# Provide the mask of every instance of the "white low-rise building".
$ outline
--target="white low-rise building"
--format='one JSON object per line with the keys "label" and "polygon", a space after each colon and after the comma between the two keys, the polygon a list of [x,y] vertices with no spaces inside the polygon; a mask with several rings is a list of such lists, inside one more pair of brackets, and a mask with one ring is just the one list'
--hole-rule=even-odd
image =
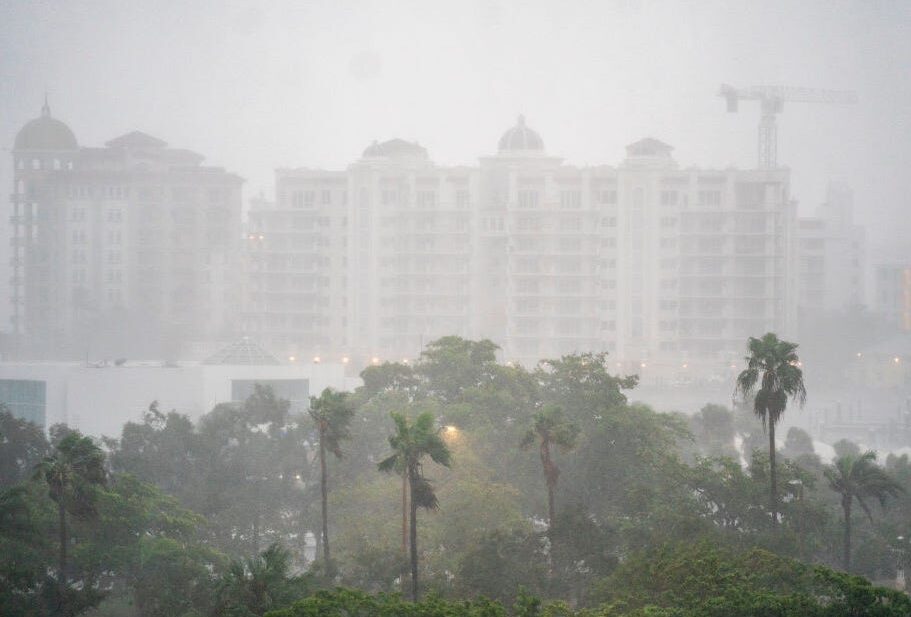
{"label": "white low-rise building", "polygon": [[124,422],[139,421],[151,402],[156,401],[161,411],[177,410],[195,420],[219,404],[245,400],[257,383],[272,387],[276,394],[291,401],[293,411],[306,410],[311,395],[317,395],[328,387],[338,390],[352,390],[360,381],[346,376],[346,365],[339,363],[304,363],[280,362],[246,339],[229,346],[214,356],[202,362],[110,362],[88,363],[66,362],[0,362],[0,402],[11,408],[14,414],[46,427],[59,423],[65,423],[91,435],[119,435]]}

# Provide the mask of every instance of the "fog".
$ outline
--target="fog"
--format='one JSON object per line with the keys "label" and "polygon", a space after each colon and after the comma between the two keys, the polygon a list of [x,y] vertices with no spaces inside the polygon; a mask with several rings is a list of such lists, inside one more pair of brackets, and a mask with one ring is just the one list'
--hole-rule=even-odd
{"label": "fog", "polygon": [[0,1],[0,424],[0,614],[13,616],[186,617],[425,614],[452,617],[791,615],[911,616],[911,108],[911,3],[904,1],[538,0],[362,1]]}
{"label": "fog", "polygon": [[272,169],[282,166],[341,168],[351,162],[371,140],[398,137],[422,143],[437,164],[469,164],[493,151],[498,135],[522,112],[545,138],[548,151],[573,163],[616,163],[628,142],[652,135],[674,146],[682,166],[754,166],[757,109],[746,104],[738,115],[727,115],[716,91],[722,82],[741,87],[772,84],[855,90],[861,103],[850,108],[791,103],[779,117],[780,161],[794,169],[793,193],[807,214],[822,200],[830,177],[845,178],[857,191],[857,210],[869,227],[875,244],[894,249],[909,230],[905,206],[911,185],[902,170],[911,148],[911,86],[907,80],[911,51],[908,34],[911,9],[903,2],[628,2],[277,2],[265,4],[240,2],[143,3],[119,2],[3,2],[0,24],[0,139],[7,149],[20,125],[37,114],[46,91],[56,115],[70,124],[81,144],[96,145],[135,128],[200,153],[247,178],[246,194],[273,190]]}

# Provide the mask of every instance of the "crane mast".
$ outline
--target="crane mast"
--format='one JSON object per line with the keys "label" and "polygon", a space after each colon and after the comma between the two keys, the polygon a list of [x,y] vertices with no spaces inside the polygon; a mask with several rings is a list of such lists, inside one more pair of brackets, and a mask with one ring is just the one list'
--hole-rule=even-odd
{"label": "crane mast", "polygon": [[799,102],[837,104],[855,104],[858,98],[854,92],[834,90],[824,90],[801,87],[775,86],[756,86],[744,89],[738,89],[723,83],[718,95],[726,99],[728,112],[738,112],[739,100],[754,100],[760,102],[760,118],[758,130],[758,168],[763,169],[777,169],[777,115],[783,111],[784,102]]}

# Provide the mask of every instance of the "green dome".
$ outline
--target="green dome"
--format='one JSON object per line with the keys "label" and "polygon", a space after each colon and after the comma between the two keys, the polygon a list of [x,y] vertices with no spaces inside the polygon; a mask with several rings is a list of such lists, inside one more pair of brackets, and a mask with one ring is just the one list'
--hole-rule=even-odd
{"label": "green dome", "polygon": [[54,151],[77,150],[78,144],[74,134],[66,124],[52,117],[46,101],[41,116],[26,123],[15,137],[14,151]]}

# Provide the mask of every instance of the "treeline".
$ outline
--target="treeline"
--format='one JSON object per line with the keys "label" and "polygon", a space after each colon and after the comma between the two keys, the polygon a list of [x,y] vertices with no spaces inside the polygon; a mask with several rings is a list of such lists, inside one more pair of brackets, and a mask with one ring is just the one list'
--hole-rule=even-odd
{"label": "treeline", "polygon": [[[691,418],[628,403],[625,392],[636,385],[636,377],[611,375],[605,354],[578,354],[543,362],[532,370],[497,363],[494,343],[447,337],[429,344],[416,364],[389,363],[365,369],[362,387],[350,394],[326,392],[315,398],[309,414],[291,414],[287,403],[261,387],[242,405],[220,405],[194,423],[181,413],[150,407],[138,422],[125,424],[121,436],[94,442],[60,425],[48,433],[0,413],[0,614],[134,616],[375,615],[908,615],[907,597],[834,570],[847,564],[851,573],[877,580],[894,578],[909,556],[911,468],[907,455],[882,462],[847,442],[838,445],[835,465],[822,464],[807,433],[792,428],[777,456],[777,482],[771,503],[768,437],[750,402],[735,410],[710,405]],[[416,593],[418,580],[423,601],[412,605],[398,598]],[[333,591],[338,585],[364,592]]]}

